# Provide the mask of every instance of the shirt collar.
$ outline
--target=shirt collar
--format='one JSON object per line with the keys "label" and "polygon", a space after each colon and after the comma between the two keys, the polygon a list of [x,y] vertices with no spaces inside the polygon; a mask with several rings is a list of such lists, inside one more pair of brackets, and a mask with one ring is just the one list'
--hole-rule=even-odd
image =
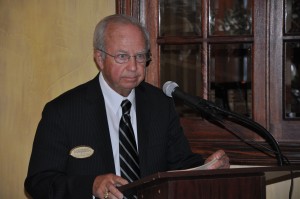
{"label": "shirt collar", "polygon": [[110,106],[110,108],[116,115],[120,107],[121,103],[124,99],[128,99],[132,104],[132,109],[133,107],[135,111],[136,110],[135,97],[135,90],[133,89],[127,97],[125,97],[119,94],[110,87],[105,80],[102,73],[101,71],[99,77],[100,86],[102,90],[104,98],[106,105]]}

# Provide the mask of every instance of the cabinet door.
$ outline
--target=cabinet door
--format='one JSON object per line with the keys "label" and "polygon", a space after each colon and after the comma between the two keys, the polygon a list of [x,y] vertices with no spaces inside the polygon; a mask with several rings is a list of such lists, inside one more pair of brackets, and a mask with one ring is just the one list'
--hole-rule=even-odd
{"label": "cabinet door", "polygon": [[[299,117],[300,105],[299,66],[299,21],[298,14],[299,4],[297,0],[275,1],[249,0],[160,0],[156,1],[138,0],[117,0],[117,13],[129,14],[135,16],[148,28],[151,38],[152,61],[147,70],[147,81],[161,88],[166,81],[175,81],[182,90],[190,94],[213,102],[223,109],[242,115],[262,125],[277,139],[285,155],[294,163],[300,163],[300,156],[296,151],[300,151],[300,124]],[[228,131],[203,117],[202,113],[188,107],[180,100],[174,99],[186,134],[194,151],[207,155],[220,148],[225,149],[229,155],[232,163],[243,164],[277,164],[270,146],[262,136],[258,135],[255,131],[227,120],[226,124],[234,131]]]}

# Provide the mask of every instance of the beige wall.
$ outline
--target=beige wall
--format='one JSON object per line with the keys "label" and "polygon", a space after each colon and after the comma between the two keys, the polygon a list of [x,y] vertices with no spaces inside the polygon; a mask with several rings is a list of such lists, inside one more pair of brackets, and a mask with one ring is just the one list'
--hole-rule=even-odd
{"label": "beige wall", "polygon": [[[267,199],[288,199],[289,197],[289,193],[291,182],[290,180],[286,180],[288,181],[284,181],[269,185],[266,187],[267,195]],[[300,183],[300,179],[299,177],[295,179],[294,178],[294,182],[292,199],[299,199],[300,197],[300,189],[299,191]]]}
{"label": "beige wall", "polygon": [[92,42],[93,30],[98,20],[107,15],[115,13],[115,0],[110,0],[0,0],[0,89],[1,93],[0,104],[0,199],[13,198],[17,199],[26,198],[24,193],[23,184],[26,175],[33,138],[44,104],[61,93],[95,76],[97,72],[92,56]]}

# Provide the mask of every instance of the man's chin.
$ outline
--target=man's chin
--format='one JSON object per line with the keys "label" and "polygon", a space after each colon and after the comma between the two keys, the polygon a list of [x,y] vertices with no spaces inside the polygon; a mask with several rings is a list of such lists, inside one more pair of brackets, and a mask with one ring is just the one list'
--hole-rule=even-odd
{"label": "man's chin", "polygon": [[124,88],[132,89],[139,85],[140,83],[141,82],[136,79],[127,79],[124,83]]}

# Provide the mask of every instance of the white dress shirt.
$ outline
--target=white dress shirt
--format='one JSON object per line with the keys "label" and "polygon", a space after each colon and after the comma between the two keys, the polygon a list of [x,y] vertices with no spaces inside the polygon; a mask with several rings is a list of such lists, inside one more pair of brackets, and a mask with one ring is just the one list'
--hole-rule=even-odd
{"label": "white dress shirt", "polygon": [[136,113],[135,94],[135,90],[133,89],[130,94],[126,97],[122,96],[115,91],[108,85],[103,76],[100,72],[99,79],[100,85],[103,93],[105,104],[108,123],[111,141],[113,152],[115,167],[116,175],[121,175],[120,172],[119,148],[119,125],[122,114],[121,102],[125,99],[128,99],[132,104],[130,112],[131,121],[135,136],[135,138],[137,143],[137,130]]}

